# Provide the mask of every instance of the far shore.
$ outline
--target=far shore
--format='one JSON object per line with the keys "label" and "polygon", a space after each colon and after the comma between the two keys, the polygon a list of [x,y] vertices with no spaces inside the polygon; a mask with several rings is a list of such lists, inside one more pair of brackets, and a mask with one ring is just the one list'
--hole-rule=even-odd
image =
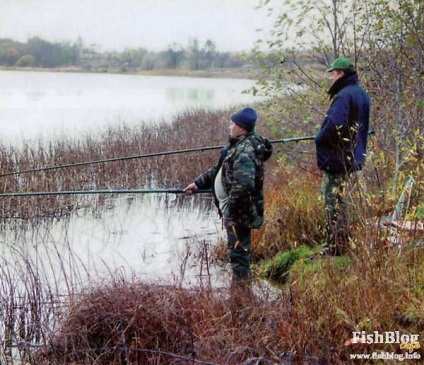
{"label": "far shore", "polygon": [[255,69],[247,67],[230,69],[215,69],[192,71],[184,69],[163,69],[151,70],[129,71],[122,71],[115,69],[92,69],[90,70],[86,68],[73,66],[71,67],[46,68],[34,67],[17,67],[13,66],[11,67],[1,66],[0,70],[5,71],[17,71],[40,72],[58,72],[81,73],[108,73],[112,74],[135,75],[160,76],[198,77],[201,78],[230,78],[253,79],[255,78]]}

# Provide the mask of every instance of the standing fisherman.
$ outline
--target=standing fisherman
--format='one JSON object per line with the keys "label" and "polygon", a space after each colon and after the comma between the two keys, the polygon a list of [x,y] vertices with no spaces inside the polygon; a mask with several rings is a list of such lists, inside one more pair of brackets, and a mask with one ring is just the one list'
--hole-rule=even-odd
{"label": "standing fisherman", "polygon": [[364,89],[358,85],[358,76],[350,59],[341,57],[336,59],[326,71],[331,73],[331,77],[334,82],[328,92],[332,101],[329,109],[323,121],[319,132],[315,139],[318,166],[323,172],[323,191],[327,222],[328,245],[329,253],[338,255],[344,253],[348,250],[349,238],[349,220],[345,195],[346,184],[352,172],[361,170],[365,161],[369,125],[370,105],[370,98]]}
{"label": "standing fisherman", "polygon": [[183,190],[189,194],[194,190],[212,188],[213,193],[219,213],[222,218],[227,235],[227,240],[233,275],[233,281],[248,280],[251,275],[250,265],[251,229],[260,227],[264,220],[264,162],[269,159],[272,153],[272,146],[269,140],[258,135],[253,131],[257,120],[257,112],[251,108],[244,108],[231,116],[229,128],[230,132],[229,142],[221,151],[221,155],[217,164],[202,174]]}

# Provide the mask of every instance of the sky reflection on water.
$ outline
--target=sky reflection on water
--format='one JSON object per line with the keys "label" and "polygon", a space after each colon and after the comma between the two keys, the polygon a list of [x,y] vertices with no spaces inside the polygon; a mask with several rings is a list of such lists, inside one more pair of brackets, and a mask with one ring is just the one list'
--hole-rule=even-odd
{"label": "sky reflection on water", "polygon": [[0,140],[7,144],[17,145],[23,142],[67,138],[71,137],[80,138],[87,134],[98,135],[109,127],[123,124],[133,126],[145,123],[170,122],[176,116],[187,110],[204,109],[221,109],[241,104],[251,103],[255,98],[251,95],[242,93],[254,85],[254,80],[176,77],[108,74],[89,74],[44,72],[0,71],[0,120],[9,127],[0,130]]}
{"label": "sky reflection on water", "polygon": [[[199,275],[207,276],[207,265],[200,252],[207,245],[208,249],[220,239],[222,234],[221,223],[215,211],[196,206],[194,199],[200,197],[182,197],[186,201],[182,205],[180,199],[171,195],[166,198],[149,194],[145,196],[109,198],[106,204],[106,209],[96,214],[81,211],[74,213],[71,217],[53,221],[46,221],[26,230],[2,230],[1,235],[1,252],[3,260],[10,263],[28,260],[42,270],[41,277],[46,277],[51,287],[63,285],[70,277],[76,286],[82,286],[91,280],[97,280],[119,271],[134,275],[145,281],[156,282],[176,283],[188,286],[198,283]],[[203,280],[220,280],[218,276],[213,278],[203,277]],[[209,267],[210,273],[216,273],[217,268]]]}

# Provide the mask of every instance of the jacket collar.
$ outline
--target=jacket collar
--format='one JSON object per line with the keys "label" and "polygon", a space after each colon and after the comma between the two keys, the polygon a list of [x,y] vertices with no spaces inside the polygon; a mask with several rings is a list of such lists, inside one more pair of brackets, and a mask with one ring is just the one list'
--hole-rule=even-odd
{"label": "jacket collar", "polygon": [[358,83],[358,77],[356,72],[355,72],[348,74],[335,81],[333,84],[327,92],[330,96],[330,100],[331,99],[341,90],[347,85],[356,84]]}
{"label": "jacket collar", "polygon": [[229,137],[229,142],[230,146],[233,146],[237,144],[243,140],[254,134],[253,132],[248,132],[250,133],[242,134],[234,138]]}

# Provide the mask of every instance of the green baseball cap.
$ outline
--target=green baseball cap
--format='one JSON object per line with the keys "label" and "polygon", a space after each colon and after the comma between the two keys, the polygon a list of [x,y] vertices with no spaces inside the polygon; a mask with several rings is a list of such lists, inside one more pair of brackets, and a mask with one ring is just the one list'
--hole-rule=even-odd
{"label": "green baseball cap", "polygon": [[354,66],[352,62],[349,58],[341,57],[336,59],[331,63],[330,68],[327,69],[326,72],[330,72],[334,70],[338,70],[354,72]]}

